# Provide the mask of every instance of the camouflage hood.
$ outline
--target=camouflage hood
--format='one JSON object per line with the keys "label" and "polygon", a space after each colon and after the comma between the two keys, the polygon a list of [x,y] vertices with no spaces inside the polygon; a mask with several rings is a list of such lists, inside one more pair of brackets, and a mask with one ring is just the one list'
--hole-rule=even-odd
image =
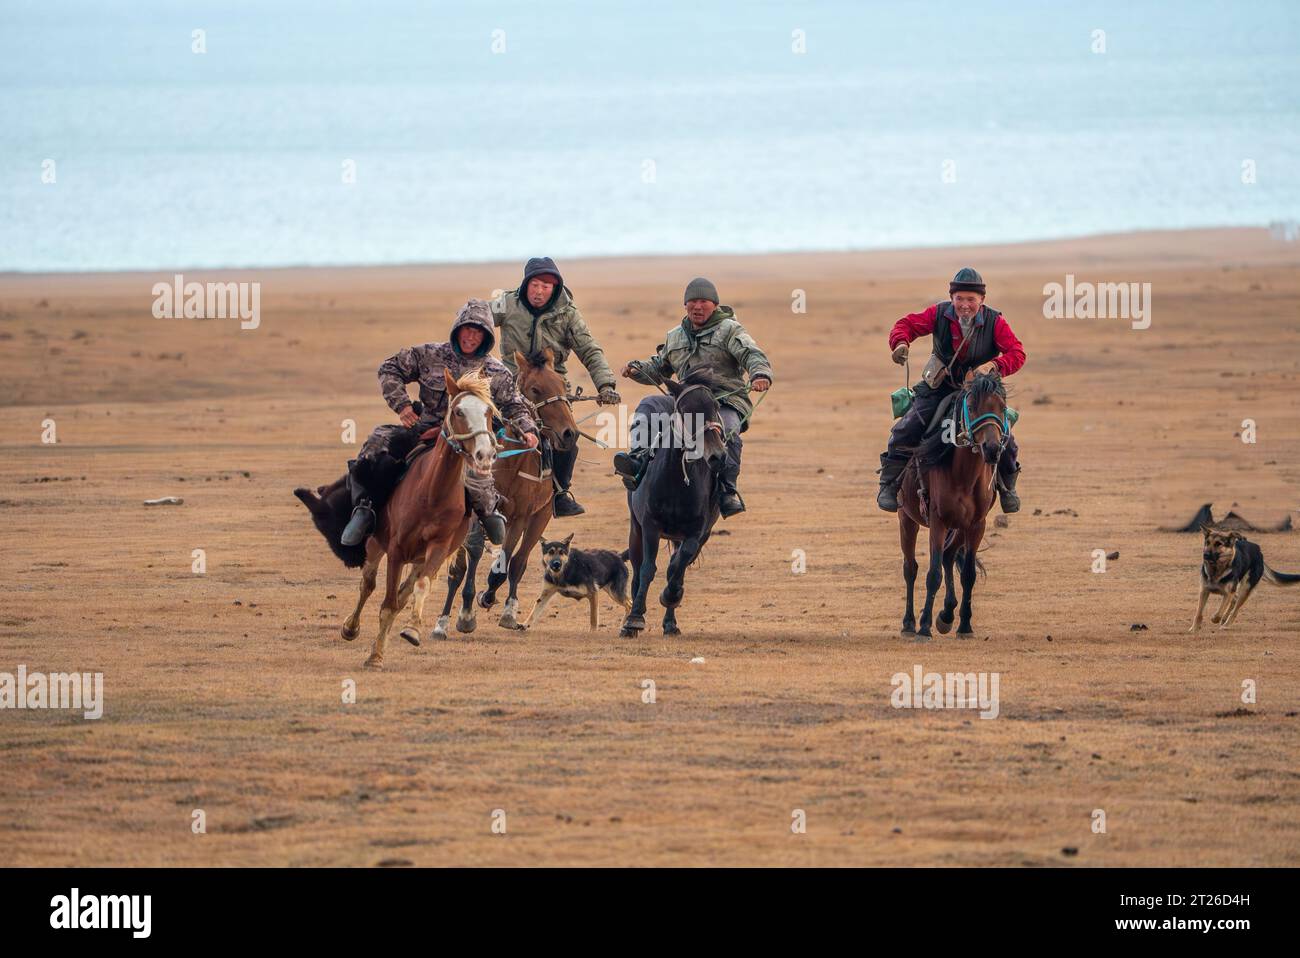
{"label": "camouflage hood", "polygon": [[484,333],[484,340],[473,356],[478,357],[487,356],[494,347],[496,338],[494,329],[495,325],[489,304],[485,300],[470,298],[458,312],[449,332],[449,340],[454,350],[459,354],[458,331],[465,326],[476,326]]}

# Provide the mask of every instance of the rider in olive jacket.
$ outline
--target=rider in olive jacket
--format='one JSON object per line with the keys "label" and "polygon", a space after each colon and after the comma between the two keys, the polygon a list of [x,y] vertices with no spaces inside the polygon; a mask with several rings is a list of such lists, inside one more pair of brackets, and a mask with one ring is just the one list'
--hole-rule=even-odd
{"label": "rider in olive jacket", "polygon": [[[526,263],[522,282],[518,289],[505,291],[491,303],[493,319],[501,334],[501,354],[503,362],[517,375],[514,357],[516,351],[528,357],[550,347],[554,357],[554,369],[568,382],[565,364],[572,350],[587,370],[597,388],[599,405],[618,404],[621,400],[615,389],[616,380],[606,361],[601,347],[592,335],[552,259],[548,257],[534,257]],[[552,476],[555,487],[553,514],[558,517],[577,516],[585,511],[569,491],[578,452],[576,445],[572,450],[552,450]]]}
{"label": "rider in olive jacket", "polygon": [[[720,305],[716,286],[705,278],[696,278],[687,285],[684,298],[687,313],[680,325],[670,330],[655,356],[637,366],[625,364],[621,375],[647,385],[675,374],[679,381],[698,368],[707,368],[719,382],[713,393],[720,403],[723,426],[728,435],[727,460],[719,478],[721,515],[726,518],[746,509],[736,486],[740,469],[742,443],[739,434],[747,429],[753,408],[747,394],[749,389],[764,393],[772,383],[772,370],[767,356],[736,318],[732,307]],[[642,400],[633,417],[631,436],[633,448],[614,457],[614,467],[630,490],[635,488],[653,453],[652,437],[644,424],[657,415],[670,415],[674,406],[672,398],[657,393]]]}

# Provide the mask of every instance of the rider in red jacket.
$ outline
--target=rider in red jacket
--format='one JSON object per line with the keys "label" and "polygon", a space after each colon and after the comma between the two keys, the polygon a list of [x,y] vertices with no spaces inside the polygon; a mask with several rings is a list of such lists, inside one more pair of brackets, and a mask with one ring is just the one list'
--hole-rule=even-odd
{"label": "rider in red jacket", "polygon": [[[986,286],[980,274],[970,267],[959,270],[950,284],[950,300],[899,319],[890,332],[889,342],[894,363],[902,364],[907,360],[909,344],[920,336],[932,335],[933,356],[951,371],[932,387],[923,381],[916,385],[912,405],[892,428],[886,451],[881,457],[879,508],[891,512],[898,511],[897,482],[911,455],[906,450],[920,443],[922,436],[940,401],[959,387],[969,370],[995,371],[1005,379],[1023,367],[1026,358],[1023,346],[1000,311],[984,305]],[[999,490],[1003,512],[1018,512],[1021,503],[1015,491],[1018,468],[1016,439],[1009,432],[1005,449],[999,461]]]}

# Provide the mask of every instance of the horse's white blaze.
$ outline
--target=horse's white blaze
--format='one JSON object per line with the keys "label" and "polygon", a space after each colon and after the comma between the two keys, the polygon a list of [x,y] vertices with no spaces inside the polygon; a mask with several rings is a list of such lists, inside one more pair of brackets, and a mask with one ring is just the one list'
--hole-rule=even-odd
{"label": "horse's white blaze", "polygon": [[496,452],[495,442],[490,429],[488,405],[476,396],[468,395],[462,401],[459,408],[465,417],[467,424],[466,432],[478,434],[470,442],[468,449],[475,463],[482,467],[490,468]]}

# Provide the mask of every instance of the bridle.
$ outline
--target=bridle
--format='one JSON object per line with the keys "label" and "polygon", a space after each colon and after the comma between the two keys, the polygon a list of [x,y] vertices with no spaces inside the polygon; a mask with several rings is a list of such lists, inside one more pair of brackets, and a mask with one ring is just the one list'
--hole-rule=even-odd
{"label": "bridle", "polygon": [[[672,414],[674,426],[678,433],[678,439],[685,448],[685,431],[684,416],[679,407],[680,400],[689,393],[696,390],[704,390],[712,395],[711,391],[703,384],[697,383],[681,389],[673,398],[673,409]],[[705,430],[713,430],[717,432],[719,439],[725,443],[723,426],[720,420],[709,419],[704,422]],[[683,480],[688,487],[691,483],[688,471],[688,457],[683,454],[682,459],[682,466]]]}
{"label": "bridle", "polygon": [[462,393],[449,403],[440,434],[454,452],[463,458],[470,459],[469,454],[464,447],[463,443],[482,435],[486,435],[490,437],[495,452],[501,448],[491,430],[489,417],[488,428],[482,428],[462,433],[454,433],[450,431],[450,419],[464,395],[472,395],[467,393]]}
{"label": "bridle", "polygon": [[[1002,413],[986,412],[971,419],[968,402],[969,396],[969,387],[962,390],[961,403],[962,429],[958,436],[958,445],[963,445],[975,452],[975,431],[985,423],[993,426],[999,431],[999,441],[997,454],[992,465],[989,488],[992,489],[997,477],[1000,460],[1007,446],[1011,427],[1005,407]],[[960,441],[964,435],[965,441]]]}

